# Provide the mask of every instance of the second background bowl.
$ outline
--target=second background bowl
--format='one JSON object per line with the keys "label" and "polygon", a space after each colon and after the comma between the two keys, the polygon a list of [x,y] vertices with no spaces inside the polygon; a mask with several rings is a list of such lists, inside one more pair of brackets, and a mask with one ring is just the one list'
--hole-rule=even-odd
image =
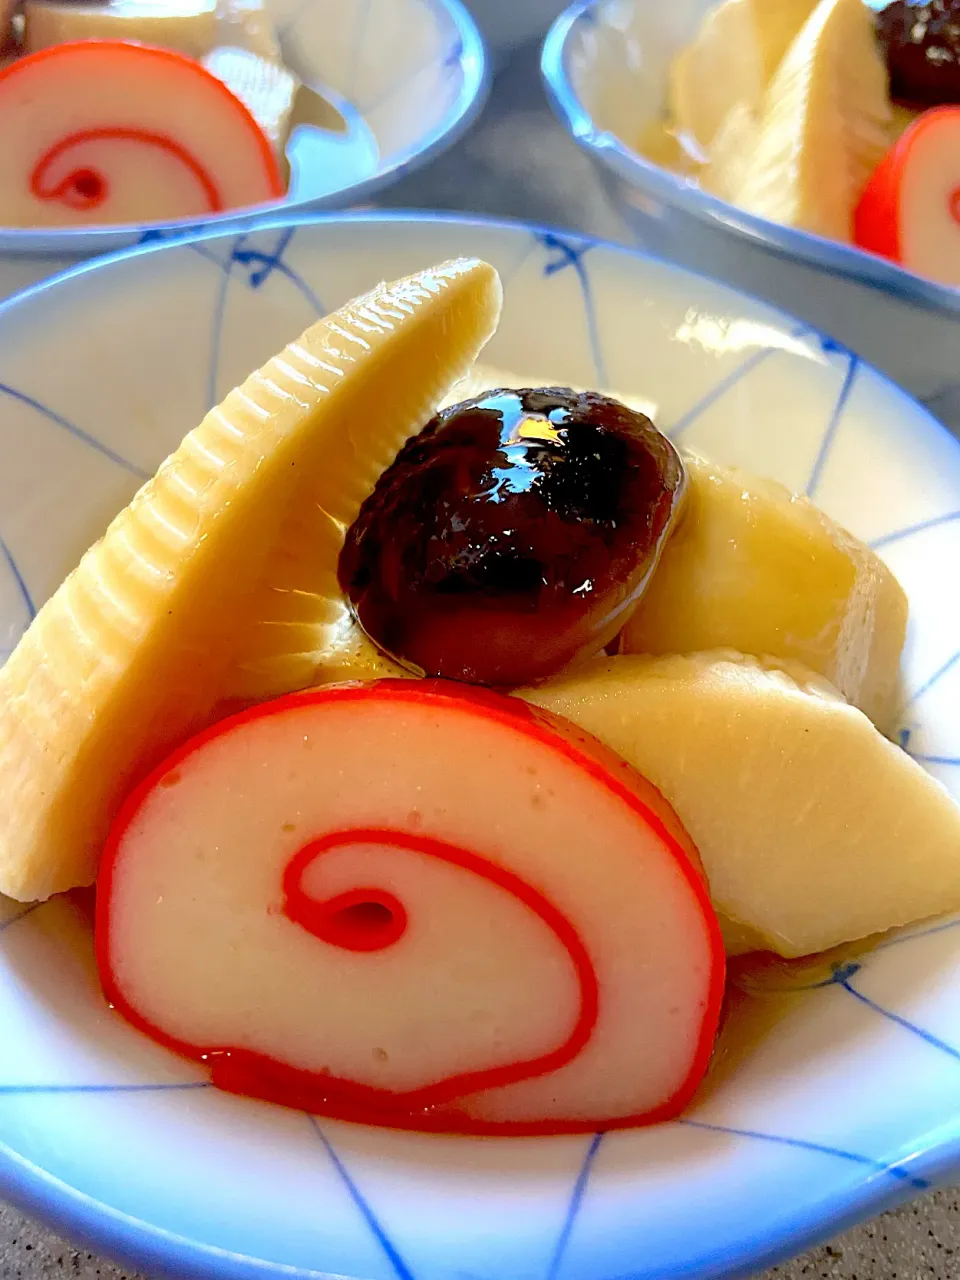
{"label": "second background bowl", "polygon": [[692,39],[704,15],[717,0],[676,0],[667,6],[643,0],[577,0],[553,24],[544,46],[541,66],[551,103],[566,128],[595,161],[599,177],[640,247],[693,269],[718,276],[799,316],[863,355],[912,392],[955,431],[960,430],[960,290],[930,282],[874,255],[745,213],[645,159],[633,147],[645,126],[659,118],[665,104],[669,66],[676,53]]}

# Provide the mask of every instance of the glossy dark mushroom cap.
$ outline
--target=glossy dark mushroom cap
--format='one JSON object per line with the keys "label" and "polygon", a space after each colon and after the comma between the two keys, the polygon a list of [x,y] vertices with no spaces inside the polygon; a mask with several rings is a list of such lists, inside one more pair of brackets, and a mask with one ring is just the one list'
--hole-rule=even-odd
{"label": "glossy dark mushroom cap", "polygon": [[877,33],[884,51],[890,76],[892,99],[907,105],[926,107],[950,103],[960,103],[960,0],[928,0],[924,3],[914,3],[909,0],[895,0],[879,11],[876,18]]}
{"label": "glossy dark mushroom cap", "polygon": [[440,413],[401,450],[350,528],[339,564],[339,580],[366,632],[386,653],[429,674],[502,687],[528,683],[553,675],[576,657],[597,652],[613,639],[639,599],[677,515],[684,488],[684,471],[678,453],[647,417],[606,396],[560,388],[493,391]]}

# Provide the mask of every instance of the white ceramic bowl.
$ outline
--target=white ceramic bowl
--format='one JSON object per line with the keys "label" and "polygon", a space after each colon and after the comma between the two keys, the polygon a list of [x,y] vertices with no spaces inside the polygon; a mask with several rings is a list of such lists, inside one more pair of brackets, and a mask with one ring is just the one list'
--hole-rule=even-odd
{"label": "white ceramic bowl", "polygon": [[0,285],[4,295],[81,259],[154,238],[246,224],[265,213],[290,215],[360,203],[449,148],[474,120],[485,103],[489,80],[483,39],[461,0],[268,0],[287,65],[306,83],[325,90],[342,109],[351,127],[346,139],[298,130],[289,149],[294,172],[289,196],[278,205],[250,207],[203,220],[69,229],[0,229],[0,254],[6,255]]}
{"label": "white ceramic bowl", "polygon": [[[208,1087],[203,1072],[149,1042],[105,1009],[92,965],[89,923],[77,905],[60,899],[34,909],[0,901],[0,1191],[42,1218],[153,1275],[300,1279],[332,1274],[369,1280],[655,1280],[742,1275],[960,1170],[960,928],[922,927],[852,964],[799,982],[790,997],[765,1006],[764,1027],[677,1123],[595,1137],[476,1140],[410,1135],[335,1123],[223,1095]],[[910,749],[960,796],[960,605],[951,589],[960,552],[960,446],[907,396],[818,333],[719,284],[627,252],[530,226],[366,215],[162,246],[85,268],[0,306],[0,646],[12,646],[33,611],[146,474],[224,392],[326,309],[370,285],[458,254],[480,254],[498,266],[505,285],[505,316],[487,355],[520,371],[640,393],[654,403],[657,421],[691,446],[811,492],[824,507],[881,550],[910,592],[912,611],[902,728]]]}
{"label": "white ceramic bowl", "polygon": [[747,214],[642,158],[631,146],[647,123],[659,118],[666,98],[667,72],[673,57],[693,36],[703,15],[717,0],[674,0],[667,4],[644,0],[577,0],[554,24],[543,49],[542,68],[552,104],[564,124],[597,163],[598,173],[642,248],[697,270],[709,272],[795,313],[850,346],[895,378],[954,428],[960,428],[960,382],[957,353],[960,342],[960,289],[935,284],[873,255]]}

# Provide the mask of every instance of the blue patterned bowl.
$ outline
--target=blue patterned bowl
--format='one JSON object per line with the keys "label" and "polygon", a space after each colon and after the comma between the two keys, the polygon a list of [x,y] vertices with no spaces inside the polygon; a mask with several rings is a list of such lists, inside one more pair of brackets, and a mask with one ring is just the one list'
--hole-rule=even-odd
{"label": "blue patterned bowl", "polygon": [[[649,1280],[744,1275],[960,1170],[960,930],[948,923],[914,929],[850,963],[766,978],[753,996],[754,1030],[738,1027],[724,1061],[681,1121],[644,1130],[551,1139],[466,1139],[397,1133],[326,1121],[214,1092],[198,1069],[145,1039],[105,1009],[93,969],[89,920],[72,899],[29,908],[0,899],[0,1191],[44,1219],[150,1273],[183,1277],[361,1277],[365,1280]],[[912,619],[901,740],[960,797],[960,602],[950,589],[960,557],[960,446],[905,394],[818,332],[714,282],[625,251],[530,227],[427,217],[356,216],[288,224],[152,247],[84,268],[0,306],[0,644],[8,648],[87,543],[208,406],[315,317],[371,284],[458,254],[480,254],[498,266],[505,285],[505,313],[488,358],[533,376],[620,388],[651,400],[658,421],[684,443],[805,490],[886,556],[911,595]]]}
{"label": "blue patterned bowl", "polygon": [[690,41],[703,15],[717,0],[678,0],[666,5],[638,0],[577,0],[554,22],[543,49],[542,68],[550,100],[562,122],[596,162],[601,179],[641,248],[696,270],[713,273],[800,316],[854,348],[921,399],[951,427],[960,428],[960,386],[957,351],[960,340],[960,290],[933,283],[876,256],[745,213],[641,157],[631,146],[646,126],[660,118],[666,96],[668,67],[677,51]]}
{"label": "blue patterned bowl", "polygon": [[[484,41],[461,0],[267,0],[287,65],[305,82],[323,90],[341,110],[349,129],[343,136],[311,130],[296,131],[288,148],[293,170],[290,192],[279,210],[288,215],[358,204],[443,152],[461,136],[483,108],[489,84]],[[64,229],[0,229],[0,253],[16,256],[0,285],[5,295],[75,261],[161,236],[249,224],[254,218],[279,211],[275,205],[238,210],[199,221]]]}

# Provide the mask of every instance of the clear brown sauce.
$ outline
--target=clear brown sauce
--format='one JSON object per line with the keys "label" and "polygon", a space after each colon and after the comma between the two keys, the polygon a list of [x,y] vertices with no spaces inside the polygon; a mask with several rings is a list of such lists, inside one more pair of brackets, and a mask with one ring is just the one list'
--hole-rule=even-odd
{"label": "clear brown sauce", "polygon": [[769,953],[757,953],[729,959],[727,984],[719,1034],[708,1072],[696,1096],[698,1102],[705,1100],[732,1078],[755,1051],[797,1007],[811,989],[829,985],[834,979],[838,967],[859,960],[874,949],[889,934],[877,934],[864,939],[839,946],[821,954],[789,961]]}

